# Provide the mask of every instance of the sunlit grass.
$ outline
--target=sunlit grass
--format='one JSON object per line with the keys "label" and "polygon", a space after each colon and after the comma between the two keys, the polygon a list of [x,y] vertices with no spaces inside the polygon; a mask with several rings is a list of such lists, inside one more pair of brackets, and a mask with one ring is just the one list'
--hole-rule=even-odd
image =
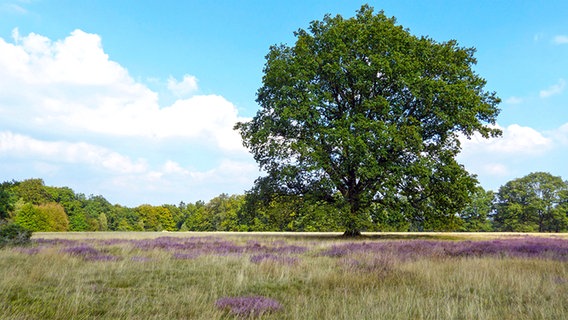
{"label": "sunlit grass", "polygon": [[[35,234],[33,247],[0,249],[0,319],[229,319],[235,317],[228,309],[218,307],[218,301],[223,298],[262,297],[278,302],[282,308],[268,309],[260,315],[264,319],[562,319],[568,317],[568,239],[539,239],[532,236],[504,234],[495,235],[432,234],[431,238],[419,233],[419,240],[409,240],[407,235],[370,235],[362,239],[344,239],[335,234],[276,234],[164,233],[65,233],[61,234]],[[480,244],[478,252],[467,242],[434,239],[453,239],[460,236]],[[495,238],[504,239],[496,243],[490,241]]]}

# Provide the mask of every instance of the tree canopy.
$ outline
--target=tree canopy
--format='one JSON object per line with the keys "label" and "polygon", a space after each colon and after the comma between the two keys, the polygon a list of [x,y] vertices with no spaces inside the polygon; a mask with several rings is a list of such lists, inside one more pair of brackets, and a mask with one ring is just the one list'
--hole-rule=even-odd
{"label": "tree canopy", "polygon": [[563,181],[561,177],[551,175],[550,173],[540,172],[535,172],[525,176],[508,182],[500,188],[497,197],[496,213],[493,218],[496,229],[507,231],[540,232],[554,232],[565,231],[568,227],[568,183]]}
{"label": "tree canopy", "polygon": [[[22,196],[18,195],[19,185],[31,183],[26,180],[0,183],[0,208],[6,210],[0,217],[0,229],[19,238],[19,229],[11,229],[10,225],[15,224],[29,231],[244,231],[309,231],[324,232],[344,230],[344,212],[333,202],[318,199],[310,195],[285,194],[279,193],[267,194],[272,189],[258,184],[245,195],[234,195],[222,194],[206,202],[153,205],[144,204],[133,208],[110,203],[101,195],[86,196],[67,187],[42,186],[34,189]],[[521,178],[512,180],[500,188],[498,193],[487,191],[478,185],[469,196],[472,200],[457,215],[432,216],[421,214],[409,215],[408,211],[388,210],[376,202],[371,206],[368,220],[362,225],[365,231],[511,231],[568,232],[568,182],[544,172],[536,172]],[[29,201],[38,197],[35,192],[41,195],[49,194],[51,201],[37,205]],[[0,248],[5,240],[0,239]]]}
{"label": "tree canopy", "polygon": [[267,176],[257,181],[279,193],[311,196],[333,202],[345,211],[343,222],[347,234],[357,234],[368,218],[370,210],[398,210],[418,224],[443,218],[450,220],[465,207],[477,181],[454,159],[460,150],[459,136],[470,137],[476,132],[487,138],[500,135],[500,131],[491,126],[499,112],[497,94],[483,90],[487,82],[473,71],[475,48],[461,48],[456,41],[438,42],[426,37],[416,37],[382,12],[375,13],[371,7],[363,6],[353,18],[326,15],[322,21],[313,21],[307,30],[301,29],[296,32],[295,46],[275,45],[270,48],[264,70],[262,85],[256,94],[260,109],[251,121],[236,124],[244,143]]}

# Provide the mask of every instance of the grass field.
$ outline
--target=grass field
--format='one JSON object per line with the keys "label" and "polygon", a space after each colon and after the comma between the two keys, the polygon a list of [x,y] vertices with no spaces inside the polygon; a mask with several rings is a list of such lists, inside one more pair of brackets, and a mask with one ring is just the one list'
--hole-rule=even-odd
{"label": "grass field", "polygon": [[343,239],[340,234],[314,233],[36,233],[30,247],[0,249],[0,319],[221,319],[244,318],[282,319],[568,319],[568,235],[542,234],[387,233],[367,234],[359,239]]}

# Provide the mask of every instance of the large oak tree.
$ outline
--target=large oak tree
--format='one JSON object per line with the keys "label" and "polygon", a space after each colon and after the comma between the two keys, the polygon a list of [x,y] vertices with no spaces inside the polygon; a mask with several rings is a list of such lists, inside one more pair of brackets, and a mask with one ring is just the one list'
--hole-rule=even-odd
{"label": "large oak tree", "polygon": [[459,138],[479,133],[486,138],[498,136],[500,131],[492,127],[499,112],[497,106],[500,101],[495,93],[484,91],[486,81],[473,71],[475,48],[461,48],[456,41],[438,42],[427,37],[416,37],[382,12],[375,13],[371,7],[363,6],[353,18],[325,16],[322,21],[313,21],[307,30],[301,29],[294,33],[297,39],[294,46],[280,45],[272,46],[266,58],[262,87],[258,90],[257,101],[261,108],[253,119],[236,125],[244,141],[267,176],[259,180],[264,185],[270,185],[281,192],[332,199],[345,210],[345,228],[348,235],[358,234],[371,206],[403,212],[410,220],[419,222],[434,216],[450,218],[462,209],[477,181],[454,159],[460,150]]}

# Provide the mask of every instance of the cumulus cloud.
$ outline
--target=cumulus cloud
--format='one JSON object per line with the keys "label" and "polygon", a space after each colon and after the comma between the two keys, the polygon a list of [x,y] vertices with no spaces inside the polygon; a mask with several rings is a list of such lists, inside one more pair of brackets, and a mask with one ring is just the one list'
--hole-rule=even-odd
{"label": "cumulus cloud", "polygon": [[163,166],[163,167],[162,171],[167,174],[186,175],[190,173],[187,169],[182,168],[179,163],[176,162],[171,160],[168,160]]}
{"label": "cumulus cloud", "polygon": [[178,82],[175,78],[169,77],[167,84],[168,89],[175,95],[179,97],[186,96],[198,90],[197,78],[191,75],[186,74],[181,81]]}
{"label": "cumulus cloud", "polygon": [[541,98],[548,98],[548,97],[562,93],[565,89],[566,85],[566,81],[563,79],[559,79],[559,81],[555,84],[546,89],[542,90],[538,93]]}
{"label": "cumulus cloud", "polygon": [[251,178],[257,177],[259,172],[257,167],[254,163],[225,159],[220,162],[218,166],[210,170],[203,172],[195,172],[191,173],[194,179],[205,181],[211,181],[217,184],[222,184],[228,180],[237,180],[242,183],[246,183]]}
{"label": "cumulus cloud", "polygon": [[479,180],[484,186],[495,190],[505,181],[528,173],[527,170],[543,170],[543,160],[548,158],[555,150],[558,145],[558,139],[550,132],[541,132],[530,127],[513,124],[506,127],[495,126],[503,131],[503,135],[499,138],[486,139],[476,134],[469,139],[460,136],[462,151],[458,156],[458,161],[464,165],[469,172],[477,175]]}
{"label": "cumulus cloud", "polygon": [[0,47],[3,53],[0,57],[0,64],[3,68],[3,74],[7,80],[16,81],[20,84],[35,85],[41,84],[46,85],[64,84],[100,86],[104,85],[125,83],[133,86],[133,82],[128,75],[127,71],[115,62],[109,60],[107,54],[102,50],[101,39],[98,35],[86,33],[80,30],[75,30],[64,40],[52,42],[49,38],[33,33],[26,36],[21,36],[16,28],[12,34],[16,44],[7,43],[4,39],[0,39]]}
{"label": "cumulus cloud", "polygon": [[[237,133],[231,130],[235,123],[246,119],[239,117],[236,107],[219,95],[201,95],[178,100],[169,106],[159,106],[158,95],[141,83],[135,81],[121,65],[109,59],[102,46],[101,39],[98,35],[76,30],[63,40],[53,41],[34,32],[22,37],[16,29],[13,35],[15,43],[9,43],[0,38],[0,86],[4,89],[0,95],[0,117],[7,121],[25,124],[37,130],[80,133],[89,132],[113,136],[125,136],[149,138],[164,138],[179,137],[190,141],[207,142],[227,151],[244,151]],[[197,78],[186,74],[180,82],[170,77],[167,84],[170,90],[181,97],[197,90]]]}
{"label": "cumulus cloud", "polygon": [[8,131],[0,132],[0,156],[7,156],[17,158],[27,158],[40,159],[46,161],[65,163],[82,164],[99,167],[113,172],[124,173],[140,173],[147,170],[147,163],[143,160],[132,161],[129,157],[120,154],[103,147],[98,146],[82,142],[76,143],[71,143],[63,141],[46,141],[32,138],[28,136],[13,133]]}
{"label": "cumulus cloud", "polygon": [[557,44],[568,44],[568,36],[566,35],[556,35],[553,40],[554,43]]}
{"label": "cumulus cloud", "polygon": [[[178,201],[192,199],[191,201],[211,199],[223,192],[230,194],[241,194],[252,185],[252,181],[258,176],[258,169],[254,163],[225,159],[210,169],[199,171],[184,167],[177,162],[168,160],[165,164],[154,170],[150,170],[142,174],[128,174],[115,176],[108,190],[119,190],[128,189],[127,198],[132,198],[131,202],[139,204],[141,198],[151,192],[154,199],[174,199]],[[154,200],[152,204],[173,203],[165,201]]]}
{"label": "cumulus cloud", "polygon": [[236,180],[242,184],[250,183],[250,178],[254,179],[258,174],[258,167],[253,163],[246,161],[240,161],[227,159],[223,159],[212,168],[202,171],[194,170],[187,168],[172,160],[168,160],[161,166],[155,170],[149,170],[143,175],[138,175],[137,177],[131,176],[131,178],[150,180],[154,183],[160,183],[165,184],[177,180],[184,180],[188,183],[192,184],[208,182],[215,184],[222,184],[227,182]]}
{"label": "cumulus cloud", "polygon": [[[178,201],[188,197],[188,192],[194,200],[201,199],[210,199],[222,192],[241,193],[250,186],[252,182],[258,175],[258,168],[254,163],[246,160],[221,159],[218,163],[214,163],[211,168],[204,170],[197,170],[184,166],[173,160],[166,160],[163,164],[152,165],[145,159],[141,158],[134,160],[130,157],[104,147],[82,142],[73,143],[64,141],[47,141],[3,130],[0,134],[0,157],[4,161],[12,159],[26,161],[32,158],[34,169],[41,173],[47,174],[59,172],[66,164],[84,165],[92,169],[82,169],[81,172],[86,175],[89,171],[98,173],[106,176],[104,189],[111,193],[118,194],[127,191],[123,199],[129,199],[131,205],[136,205],[142,202],[152,202],[157,205],[168,201],[157,202],[147,198],[149,192],[161,199],[169,199],[173,197]],[[86,190],[92,191],[93,185]]]}
{"label": "cumulus cloud", "polygon": [[65,178],[60,184],[89,192],[99,192],[118,200],[120,204],[135,205],[142,202],[155,203],[171,203],[182,199],[207,200],[223,192],[241,192],[250,186],[258,174],[256,165],[243,146],[239,134],[233,130],[234,123],[245,120],[231,102],[218,95],[198,95],[198,80],[188,73],[179,80],[170,77],[167,81],[168,90],[178,99],[167,105],[160,105],[158,94],[142,83],[133,79],[124,67],[110,58],[103,48],[101,37],[77,29],[61,40],[53,40],[35,33],[24,35],[14,28],[11,42],[0,37],[0,156],[2,163],[0,174],[8,178],[24,178],[47,174],[52,177]]}
{"label": "cumulus cloud", "polygon": [[568,123],[565,123],[565,124],[561,126],[557,129],[553,131],[552,132],[551,134],[554,138],[558,142],[563,145],[568,145]]}
{"label": "cumulus cloud", "polygon": [[485,139],[479,135],[474,135],[471,139],[463,138],[461,139],[463,154],[469,154],[485,153],[494,154],[534,155],[541,154],[551,148],[553,144],[553,140],[545,136],[533,128],[521,126],[517,124],[513,124],[505,128],[498,127],[504,132],[502,138]]}

